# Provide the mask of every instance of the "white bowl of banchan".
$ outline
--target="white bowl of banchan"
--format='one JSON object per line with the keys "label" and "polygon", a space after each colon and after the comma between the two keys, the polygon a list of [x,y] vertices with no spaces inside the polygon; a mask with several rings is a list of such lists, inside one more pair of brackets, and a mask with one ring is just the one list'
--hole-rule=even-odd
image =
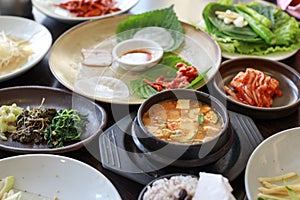
{"label": "white bowl of banchan", "polygon": [[113,48],[112,53],[114,60],[117,65],[123,69],[131,71],[144,71],[156,65],[160,61],[162,57],[164,52],[162,47],[156,42],[152,40],[146,39],[129,39],[119,43]]}

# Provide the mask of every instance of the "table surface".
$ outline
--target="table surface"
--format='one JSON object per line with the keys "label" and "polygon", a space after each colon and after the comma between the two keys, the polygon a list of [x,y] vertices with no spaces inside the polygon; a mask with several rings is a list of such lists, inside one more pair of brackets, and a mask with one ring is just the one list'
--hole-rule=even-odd
{"label": "table surface", "polygon": [[[102,172],[113,184],[117,189],[123,199],[137,199],[138,195],[144,186],[143,185],[112,172],[102,167],[98,157],[89,152],[86,147],[81,148],[81,149],[71,152],[60,154],[62,155],[74,158],[84,162],[92,166]],[[136,14],[155,9],[166,7],[175,4],[174,8],[178,15],[180,20],[187,22],[195,21],[194,22],[199,21],[200,14],[199,10],[203,8],[203,2],[208,0],[189,0],[185,1],[175,0],[141,0],[128,12],[131,14]],[[34,67],[25,73],[15,78],[0,83],[0,88],[3,88],[15,86],[34,85],[47,86],[68,90],[55,79],[50,70],[48,62],[49,53]],[[253,119],[256,125],[264,138],[266,138],[280,131],[295,127],[300,126],[300,114],[299,109],[288,117],[271,120],[263,120]],[[50,30],[54,41],[63,33],[74,26],[76,24],[67,24],[47,17],[34,8],[33,7],[32,12],[26,13],[22,13],[23,17],[33,19],[42,24]],[[100,102],[96,102],[105,109],[108,115],[108,120],[106,128],[112,126],[115,122],[123,117],[122,115],[118,117],[112,116],[112,110],[127,109],[128,105],[116,105]],[[244,184],[244,173],[242,173],[231,183],[234,189],[234,194],[237,199],[243,199],[245,195]],[[300,53],[299,51],[290,58],[280,61],[291,66],[299,72],[300,72]],[[0,158],[2,158],[16,155],[16,153],[0,151]],[[89,144],[94,148],[99,149],[98,141],[93,142],[95,143]],[[131,105],[129,109],[133,111],[138,109],[138,105]]]}

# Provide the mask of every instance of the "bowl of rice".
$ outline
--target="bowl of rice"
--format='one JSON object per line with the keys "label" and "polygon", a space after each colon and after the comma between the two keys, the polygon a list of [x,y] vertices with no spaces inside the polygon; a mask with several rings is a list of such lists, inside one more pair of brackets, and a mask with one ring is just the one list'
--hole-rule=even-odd
{"label": "bowl of rice", "polygon": [[144,188],[141,192],[138,198],[138,200],[164,200],[168,199],[172,200],[173,199],[180,200],[191,199],[194,197],[196,190],[198,182],[198,177],[194,175],[184,174],[169,174],[160,177],[152,181],[144,187]]}

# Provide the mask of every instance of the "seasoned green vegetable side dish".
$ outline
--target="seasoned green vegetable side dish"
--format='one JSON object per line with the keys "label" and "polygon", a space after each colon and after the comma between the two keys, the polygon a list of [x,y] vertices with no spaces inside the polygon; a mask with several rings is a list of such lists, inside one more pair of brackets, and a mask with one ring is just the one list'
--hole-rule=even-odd
{"label": "seasoned green vegetable side dish", "polygon": [[209,3],[204,9],[202,14],[205,22],[205,26],[202,30],[206,31],[215,38],[224,52],[233,53],[253,55],[265,55],[277,52],[291,52],[300,48],[300,28],[299,23],[297,20],[281,10],[277,7],[264,5],[258,2],[248,3],[250,4],[240,3],[232,5],[230,1],[225,3],[224,2],[219,2]]}
{"label": "seasoned green vegetable side dish", "polygon": [[1,125],[0,139],[6,141],[9,137],[13,140],[22,143],[32,143],[39,144],[46,143],[49,148],[55,148],[62,147],[72,142],[80,140],[81,133],[85,130],[87,122],[87,115],[81,114],[78,110],[68,109],[58,110],[54,108],[44,108],[42,105],[38,107],[32,108],[28,107],[25,109],[19,107],[15,104],[9,105],[4,105],[0,107],[0,127]]}

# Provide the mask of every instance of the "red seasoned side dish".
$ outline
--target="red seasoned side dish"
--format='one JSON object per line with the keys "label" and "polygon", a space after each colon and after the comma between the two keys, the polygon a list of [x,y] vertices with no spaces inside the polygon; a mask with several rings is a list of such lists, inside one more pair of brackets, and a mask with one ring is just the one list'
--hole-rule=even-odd
{"label": "red seasoned side dish", "polygon": [[162,75],[157,78],[154,82],[152,82],[146,79],[143,81],[158,91],[161,91],[165,89],[170,89],[183,88],[189,85],[198,75],[197,69],[193,66],[189,66],[184,64],[185,63],[177,63],[175,67],[178,68],[177,75],[173,80],[169,81],[165,80],[164,76]]}
{"label": "red seasoned side dish", "polygon": [[76,14],[77,17],[86,17],[99,16],[115,12],[121,10],[117,7],[115,7],[115,1],[113,0],[73,0],[62,3],[56,5],[71,12],[72,13]]}
{"label": "red seasoned side dish", "polygon": [[273,103],[273,98],[276,96],[282,96],[282,92],[278,89],[280,84],[278,80],[269,76],[263,72],[252,68],[247,68],[245,72],[240,72],[232,79],[230,83],[230,87],[224,86],[226,93],[233,99],[242,103],[253,106],[262,107],[270,107]]}

